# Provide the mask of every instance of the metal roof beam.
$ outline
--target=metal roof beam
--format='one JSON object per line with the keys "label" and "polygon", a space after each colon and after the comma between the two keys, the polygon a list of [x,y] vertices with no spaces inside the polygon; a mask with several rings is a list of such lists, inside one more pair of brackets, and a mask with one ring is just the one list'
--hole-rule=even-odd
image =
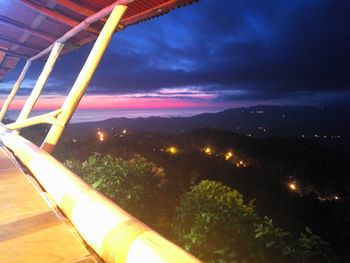
{"label": "metal roof beam", "polygon": [[[18,0],[22,3],[29,7],[41,13],[69,26],[73,27],[73,28],[77,26],[80,22],[73,19],[67,16],[50,9],[46,8],[43,6],[34,3],[28,0]],[[90,26],[86,28],[87,31],[94,34],[98,34],[99,32],[98,30]]]}
{"label": "metal roof beam", "polygon": [[172,9],[172,7],[183,4],[187,4],[185,3],[189,1],[183,0],[168,0],[162,4],[147,10],[143,12],[141,12],[133,16],[127,17],[124,18],[121,22],[124,26],[146,19],[151,16],[164,14],[165,13]]}
{"label": "metal roof beam", "polygon": [[24,44],[18,41],[10,39],[1,35],[0,36],[0,40],[3,41],[7,42],[13,45],[17,45],[24,48],[31,49],[37,52],[38,51],[42,50],[42,48],[33,46],[33,45]]}
{"label": "metal roof beam", "polygon": [[41,32],[37,30],[34,30],[27,26],[23,24],[20,24],[16,22],[9,19],[5,18],[2,16],[0,16],[0,25],[5,25],[14,28],[18,30],[26,33],[30,33],[30,34],[40,38],[46,40],[50,42],[54,42],[56,39],[55,37],[50,35],[46,33]]}
{"label": "metal roof beam", "polygon": [[0,69],[8,70],[12,70],[13,68],[12,67],[0,66]]}
{"label": "metal roof beam", "polygon": [[[55,2],[64,7],[71,10],[72,11],[79,13],[87,17],[88,17],[97,12],[87,7],[84,7],[69,0],[55,0]],[[105,23],[108,20],[105,18],[101,18],[100,20]]]}
{"label": "metal roof beam", "polygon": [[23,53],[7,50],[9,49],[1,46],[0,47],[0,51],[2,51],[6,53],[7,55],[11,55],[15,57],[22,58],[28,59],[27,58],[31,56]]}

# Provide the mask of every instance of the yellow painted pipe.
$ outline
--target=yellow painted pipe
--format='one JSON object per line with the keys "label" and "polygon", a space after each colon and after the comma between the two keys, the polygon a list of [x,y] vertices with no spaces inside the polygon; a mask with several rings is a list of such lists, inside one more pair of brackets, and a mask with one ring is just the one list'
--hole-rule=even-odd
{"label": "yellow painted pipe", "polygon": [[61,109],[60,109],[44,114],[40,115],[26,119],[19,122],[16,122],[5,125],[5,129],[6,128],[10,130],[16,130],[36,125],[45,123],[50,124],[52,124],[64,126],[64,124],[60,124],[57,120],[57,115],[61,113]]}
{"label": "yellow painted pipe", "polygon": [[15,83],[9,95],[5,101],[2,107],[0,114],[0,122],[2,122],[10,105],[14,98],[27,73],[31,64],[31,62],[29,61],[27,61],[24,67],[21,72],[19,77]]}
{"label": "yellow painted pipe", "polygon": [[22,137],[0,126],[0,138],[5,146],[12,150],[16,157],[28,168],[38,181],[68,218],[82,237],[106,263],[115,263],[119,262],[136,263],[156,263],[165,262],[174,263],[199,262],[199,260],[164,238],[89,186],[76,175],[71,172],[49,154]]}
{"label": "yellow painted pipe", "polygon": [[[62,107],[62,113],[58,116],[58,120],[62,123],[68,123],[77,107],[99,63],[110,41],[112,36],[115,31],[127,8],[125,5],[116,5],[110,15],[95,43],[88,57],[73,86]],[[47,152],[51,152],[63,133],[64,127],[55,125],[53,125],[45,139],[41,147]]]}
{"label": "yellow painted pipe", "polygon": [[61,43],[56,42],[44,67],[30,95],[27,99],[16,121],[16,122],[20,122],[28,118],[35,104],[38,99],[43,88],[50,74],[51,73],[55,63],[64,45]]}

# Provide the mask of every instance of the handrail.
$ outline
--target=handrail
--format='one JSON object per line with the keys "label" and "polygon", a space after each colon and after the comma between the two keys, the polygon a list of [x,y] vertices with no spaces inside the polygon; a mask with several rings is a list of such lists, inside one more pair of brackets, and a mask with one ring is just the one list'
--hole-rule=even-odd
{"label": "handrail", "polygon": [[0,140],[29,170],[52,198],[57,205],[67,217],[90,247],[107,263],[126,262],[148,262],[152,263],[161,262],[198,262],[200,261],[166,239],[132,216],[108,199],[88,185],[49,154],[14,132],[10,131],[0,124]]}
{"label": "handrail", "polygon": [[[42,146],[48,152],[52,151],[60,137],[64,129],[65,124],[70,120],[88,85],[110,41],[113,34],[117,28],[130,3],[135,0],[118,0],[85,19],[67,32],[48,47],[42,51],[27,60],[27,62],[6,101],[0,111],[0,122],[2,121],[23,80],[32,62],[50,53],[43,69],[37,81],[25,103],[16,121],[16,125],[10,127],[19,126],[24,127],[29,124],[33,125],[39,123],[26,121],[30,114],[43,89],[64,46],[67,41],[79,33],[89,28],[91,24],[109,15],[80,73],[62,107],[62,116],[57,116],[59,125],[54,122]],[[42,114],[40,120],[43,120],[42,124],[51,120],[45,120]],[[22,1],[25,3],[31,5],[28,1]]]}

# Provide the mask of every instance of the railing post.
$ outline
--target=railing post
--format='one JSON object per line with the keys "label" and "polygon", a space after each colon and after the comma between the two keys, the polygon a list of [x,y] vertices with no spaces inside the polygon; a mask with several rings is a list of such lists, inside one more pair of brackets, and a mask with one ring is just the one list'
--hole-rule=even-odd
{"label": "railing post", "polygon": [[27,60],[27,61],[24,67],[21,72],[19,77],[15,83],[10,93],[4,103],[1,110],[0,115],[0,122],[2,122],[4,117],[5,117],[7,111],[16,94],[24,79],[29,68],[31,64],[31,61]]}
{"label": "railing post", "polygon": [[16,121],[16,122],[20,122],[23,120],[27,119],[31,112],[35,104],[38,99],[43,88],[51,72],[64,45],[63,43],[56,42],[42,71],[30,95],[27,99]]}
{"label": "railing post", "polygon": [[[80,101],[107,47],[110,41],[112,36],[116,29],[127,8],[127,5],[116,5],[110,15],[95,43],[88,57],[73,86],[62,107],[62,113],[57,118],[60,123],[67,124],[70,120]],[[41,147],[41,148],[48,152],[52,151],[64,131],[64,126],[53,124]]]}

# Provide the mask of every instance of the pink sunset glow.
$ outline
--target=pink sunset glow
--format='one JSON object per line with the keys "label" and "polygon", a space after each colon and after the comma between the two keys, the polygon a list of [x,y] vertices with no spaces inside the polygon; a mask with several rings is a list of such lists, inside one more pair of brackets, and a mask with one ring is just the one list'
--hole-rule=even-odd
{"label": "pink sunset glow", "polygon": [[205,107],[209,107],[214,105],[206,101],[194,101],[189,99],[167,98],[148,98],[126,97],[121,97],[115,96],[111,97],[107,96],[87,96],[83,98],[79,107],[81,109],[139,109],[143,108],[147,109],[162,108],[166,109],[171,108],[182,108]]}
{"label": "pink sunset glow", "polygon": [[[151,98],[122,96],[94,95],[85,95],[79,105],[78,109],[165,109],[178,108],[221,107],[225,107],[224,103],[214,103],[208,99],[209,100],[194,100],[190,98],[169,98],[163,97],[159,98],[149,97]],[[65,97],[61,96],[44,96],[39,99],[35,106],[35,110],[50,110],[60,108],[64,101]],[[18,96],[11,105],[10,109],[15,110],[19,110],[23,107],[26,97]],[[0,102],[2,104],[5,100],[3,98]]]}

